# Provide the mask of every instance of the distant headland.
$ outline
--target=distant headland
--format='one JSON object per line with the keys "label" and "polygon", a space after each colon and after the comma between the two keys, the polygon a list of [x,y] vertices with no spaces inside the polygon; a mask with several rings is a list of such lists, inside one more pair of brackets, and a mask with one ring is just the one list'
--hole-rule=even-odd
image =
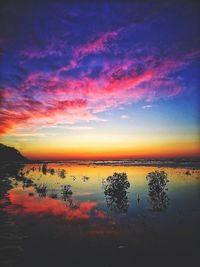
{"label": "distant headland", "polygon": [[1,163],[8,162],[26,162],[29,160],[21,154],[18,150],[13,147],[10,147],[3,144],[0,144],[0,161]]}

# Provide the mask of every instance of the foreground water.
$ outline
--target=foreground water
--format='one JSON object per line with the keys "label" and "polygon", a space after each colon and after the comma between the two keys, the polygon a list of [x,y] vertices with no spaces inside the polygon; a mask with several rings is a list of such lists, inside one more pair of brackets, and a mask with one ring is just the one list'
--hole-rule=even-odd
{"label": "foreground water", "polygon": [[[21,166],[4,166],[1,171],[1,197],[0,204],[1,212],[0,235],[1,266],[54,266],[61,265],[66,266],[70,265],[77,266],[129,266],[164,265],[173,264],[192,265],[198,258],[198,250],[200,243],[200,170],[193,168],[189,169],[181,168],[134,166],[115,166],[111,165],[101,166],[94,164],[62,163],[54,164],[28,164]],[[148,173],[163,174],[168,176],[166,183],[158,185],[155,180],[148,179]]]}

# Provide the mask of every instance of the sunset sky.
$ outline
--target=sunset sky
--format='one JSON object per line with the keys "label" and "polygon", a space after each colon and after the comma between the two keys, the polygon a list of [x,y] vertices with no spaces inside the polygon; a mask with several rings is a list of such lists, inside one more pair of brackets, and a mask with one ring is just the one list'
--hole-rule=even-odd
{"label": "sunset sky", "polygon": [[1,1],[0,13],[2,29],[0,31],[0,72],[1,102],[0,106],[1,122],[0,126],[1,142],[7,145],[16,147],[26,156],[33,159],[107,159],[140,158],[191,157],[200,155],[199,124],[199,68],[200,50],[198,5],[193,1],[167,1],[103,2],[63,1],[39,1],[15,3],[18,1]]}

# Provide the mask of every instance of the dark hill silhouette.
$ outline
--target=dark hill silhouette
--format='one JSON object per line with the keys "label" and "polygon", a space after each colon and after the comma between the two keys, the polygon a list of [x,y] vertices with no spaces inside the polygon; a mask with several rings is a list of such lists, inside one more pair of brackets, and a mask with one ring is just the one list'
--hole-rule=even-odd
{"label": "dark hill silhouette", "polygon": [[21,154],[18,150],[13,147],[10,147],[3,144],[0,144],[0,162],[23,162],[29,160]]}

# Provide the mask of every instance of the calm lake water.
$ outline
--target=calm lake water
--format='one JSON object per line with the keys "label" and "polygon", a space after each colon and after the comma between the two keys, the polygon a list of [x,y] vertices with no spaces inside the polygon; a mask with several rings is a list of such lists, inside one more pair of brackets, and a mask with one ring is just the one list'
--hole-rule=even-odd
{"label": "calm lake water", "polygon": [[[1,177],[2,183],[1,188],[0,211],[1,220],[0,233],[1,266],[56,266],[60,265],[67,266],[132,266],[136,265],[141,266],[151,265],[157,266],[172,264],[190,266],[198,259],[198,251],[200,243],[200,170],[181,168],[133,166],[109,166],[90,164],[61,163],[57,164],[28,164],[21,166],[8,166],[2,170]],[[168,181],[164,184],[159,185],[153,180],[147,179],[147,175],[155,171],[164,172],[167,176]]]}

